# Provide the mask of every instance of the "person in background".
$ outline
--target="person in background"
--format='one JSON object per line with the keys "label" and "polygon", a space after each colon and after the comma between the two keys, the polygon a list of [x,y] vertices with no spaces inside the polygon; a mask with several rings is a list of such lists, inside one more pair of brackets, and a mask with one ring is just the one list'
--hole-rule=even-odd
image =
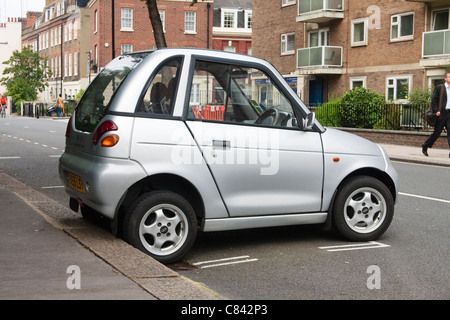
{"label": "person in background", "polygon": [[58,117],[62,116],[63,114],[64,101],[61,94],[59,94],[59,96],[56,101],[56,104],[58,112]]}
{"label": "person in background", "polygon": [[0,100],[1,117],[1,118],[5,118],[6,116],[7,101],[6,97],[2,93]]}
{"label": "person in background", "polygon": [[[439,137],[445,127],[447,131],[447,138],[450,149],[450,99],[446,99],[450,94],[450,72],[447,72],[445,76],[445,83],[442,85],[437,85],[432,96],[431,106],[438,119],[433,132],[430,137],[426,140],[422,146],[422,153],[426,156],[428,156],[427,148],[432,148],[433,145]],[[443,89],[442,100],[440,97],[441,87]],[[450,152],[449,155],[450,158]]]}

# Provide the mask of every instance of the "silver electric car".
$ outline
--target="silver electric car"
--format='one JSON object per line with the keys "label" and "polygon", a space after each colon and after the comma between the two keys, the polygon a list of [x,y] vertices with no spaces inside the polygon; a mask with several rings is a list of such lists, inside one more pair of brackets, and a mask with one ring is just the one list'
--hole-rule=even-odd
{"label": "silver electric car", "polygon": [[328,227],[332,226],[345,238],[351,241],[366,241],[375,239],[384,233],[392,221],[398,189],[397,175],[385,151],[379,146],[360,137],[322,126],[271,64],[255,57],[211,50],[172,48],[126,54],[113,60],[99,73],[86,90],[68,124],[66,135],[66,147],[59,164],[59,173],[70,199],[70,208],[85,215],[98,213],[110,220],[113,232],[161,262],[170,263],[180,260],[192,246],[198,232],[205,232],[305,224],[323,224]]}

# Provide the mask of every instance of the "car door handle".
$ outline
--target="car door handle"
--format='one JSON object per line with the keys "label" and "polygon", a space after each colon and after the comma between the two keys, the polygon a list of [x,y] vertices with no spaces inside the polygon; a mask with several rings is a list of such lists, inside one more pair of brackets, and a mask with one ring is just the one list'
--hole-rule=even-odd
{"label": "car door handle", "polygon": [[212,140],[213,148],[230,149],[230,141],[222,140]]}

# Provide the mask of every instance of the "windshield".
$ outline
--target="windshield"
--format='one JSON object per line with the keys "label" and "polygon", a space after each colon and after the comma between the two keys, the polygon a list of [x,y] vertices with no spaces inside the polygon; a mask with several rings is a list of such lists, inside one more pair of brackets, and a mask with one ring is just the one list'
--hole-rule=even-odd
{"label": "windshield", "polygon": [[106,114],[113,96],[123,81],[128,75],[150,52],[137,53],[120,56],[111,62],[101,71],[87,89],[79,103],[75,111],[75,127],[79,130],[88,132],[92,132],[100,121]]}

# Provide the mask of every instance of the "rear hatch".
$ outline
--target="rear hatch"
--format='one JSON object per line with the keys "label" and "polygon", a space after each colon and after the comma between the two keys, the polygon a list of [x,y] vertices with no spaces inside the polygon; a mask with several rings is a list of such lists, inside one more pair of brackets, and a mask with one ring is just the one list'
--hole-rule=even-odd
{"label": "rear hatch", "polygon": [[102,148],[100,138],[109,132],[117,131],[117,136],[120,137],[120,131],[129,130],[131,119],[120,119],[125,117],[114,116],[107,114],[116,94],[118,94],[121,85],[128,76],[151,51],[126,54],[119,57],[110,62],[95,78],[84,93],[74,112],[69,122],[66,135],[66,150],[79,151],[100,155],[114,148]]}

